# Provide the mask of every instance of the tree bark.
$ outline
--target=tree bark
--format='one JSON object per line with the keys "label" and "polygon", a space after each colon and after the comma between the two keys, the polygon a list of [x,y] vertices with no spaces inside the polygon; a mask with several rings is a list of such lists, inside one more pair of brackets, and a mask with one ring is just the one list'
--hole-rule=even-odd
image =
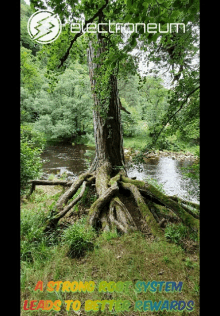
{"label": "tree bark", "polygon": [[[96,148],[96,156],[92,165],[89,171],[93,171],[103,164],[104,162],[108,161],[111,165],[113,169],[121,168],[125,169],[124,153],[123,148],[123,141],[121,121],[120,108],[120,103],[118,95],[117,80],[115,75],[111,74],[109,80],[109,99],[106,110],[104,107],[106,107],[106,101],[104,105],[102,100],[97,96],[96,87],[97,81],[95,77],[95,71],[101,67],[94,62],[94,58],[99,58],[104,51],[105,53],[106,45],[103,38],[98,38],[99,47],[95,55],[94,48],[92,42],[89,43],[89,47],[87,51],[89,70],[90,80],[93,94],[94,102],[93,118],[94,126],[94,132]],[[106,113],[103,115],[104,111]]]}

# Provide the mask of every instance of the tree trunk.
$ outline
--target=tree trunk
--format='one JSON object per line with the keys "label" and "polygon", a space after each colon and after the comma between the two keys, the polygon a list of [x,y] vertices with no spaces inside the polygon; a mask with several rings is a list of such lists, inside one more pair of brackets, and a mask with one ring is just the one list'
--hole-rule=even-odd
{"label": "tree trunk", "polygon": [[105,162],[109,162],[113,169],[122,168],[125,170],[124,154],[123,147],[123,141],[121,121],[120,108],[120,103],[118,95],[117,80],[116,76],[112,74],[110,75],[109,84],[109,90],[110,96],[109,101],[105,110],[106,104],[102,104],[102,101],[98,97],[96,91],[96,86],[95,71],[101,67],[95,63],[94,63],[93,59],[99,57],[101,53],[105,52],[105,44],[103,39],[99,37],[98,41],[99,45],[98,51],[95,56],[93,45],[90,41],[89,46],[87,52],[89,69],[90,79],[93,94],[94,102],[93,118],[94,126],[94,132],[96,148],[96,156],[90,170],[92,172],[100,166]]}

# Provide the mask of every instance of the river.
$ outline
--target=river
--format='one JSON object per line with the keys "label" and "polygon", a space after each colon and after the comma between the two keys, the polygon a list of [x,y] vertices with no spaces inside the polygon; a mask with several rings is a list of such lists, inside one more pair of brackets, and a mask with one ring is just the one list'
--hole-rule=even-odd
{"label": "river", "polygon": [[[198,202],[197,194],[198,188],[194,186],[192,180],[184,178],[181,168],[191,166],[193,162],[187,159],[179,161],[170,157],[161,157],[159,158],[149,159],[149,162],[139,165],[134,165],[128,160],[126,160],[126,167],[129,177],[135,177],[140,180],[143,180],[149,177],[157,180],[158,183],[163,185],[166,194],[171,195],[176,195],[180,197],[194,202]],[[59,144],[54,146],[47,146],[41,156],[43,160],[43,170],[42,179],[47,179],[52,174],[56,175],[59,178],[65,172],[69,181],[75,178],[82,172],[87,170],[91,161],[94,158],[95,154],[94,148],[83,145]]]}

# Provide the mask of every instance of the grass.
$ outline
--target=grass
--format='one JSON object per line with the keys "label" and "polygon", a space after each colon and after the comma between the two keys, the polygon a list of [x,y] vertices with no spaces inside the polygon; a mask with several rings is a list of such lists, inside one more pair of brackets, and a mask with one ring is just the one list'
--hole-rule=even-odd
{"label": "grass", "polygon": [[[186,153],[188,152],[193,154],[196,155],[199,149],[199,145],[192,145],[189,143],[184,142],[179,140],[178,141],[175,135],[173,136],[166,137],[169,144],[169,149],[163,149],[164,151],[169,152],[181,152]],[[131,137],[126,137],[124,136],[123,140],[124,148],[132,148],[135,150],[142,150],[146,148],[151,141],[151,139],[147,133],[146,135],[142,135]]]}
{"label": "grass", "polygon": [[[65,300],[81,301],[80,315],[124,315],[128,316],[145,315],[146,312],[134,311],[135,302],[149,300],[154,301],[167,300],[186,301],[192,300],[196,303],[194,310],[189,314],[195,316],[199,315],[199,258],[197,253],[187,253],[177,244],[148,238],[139,232],[119,236],[116,232],[97,235],[92,231],[86,231],[84,219],[79,220],[74,225],[59,231],[49,238],[42,233],[42,224],[48,215],[48,201],[55,202],[63,190],[56,192],[50,192],[37,188],[32,197],[21,204],[21,316],[28,315],[60,315],[75,315],[78,311],[66,310]],[[147,282],[158,281],[168,281],[183,282],[183,287],[181,292],[166,293],[157,291],[154,293],[150,291],[138,293],[135,290],[135,285],[138,280]],[[109,311],[107,307],[102,311],[93,311],[85,312],[85,304],[86,300],[128,300],[131,306],[129,311]],[[86,291],[76,292],[57,290],[47,291],[47,286],[50,281],[66,281],[78,283],[82,280],[83,284],[92,280],[95,284],[95,288],[93,292]],[[62,302],[59,312],[52,309],[48,311],[39,310],[27,311],[23,310],[24,300],[28,300],[28,308],[31,300],[36,300],[38,305],[39,300],[58,301]],[[98,287],[101,281],[112,282],[119,282],[132,281],[127,291],[117,292],[99,292]],[[89,251],[84,251],[83,256],[68,256],[70,246],[79,240],[85,246],[92,245]],[[177,315],[179,312],[155,311],[147,311],[148,315]],[[43,283],[43,291],[33,290],[40,279]],[[189,315],[184,310],[181,315]]]}
{"label": "grass", "polygon": [[193,232],[186,226],[181,223],[175,225],[171,223],[167,225],[165,229],[165,234],[164,234],[167,239],[183,247],[184,247],[184,241],[186,238],[193,241],[198,242],[198,237],[197,233]]}
{"label": "grass", "polygon": [[144,149],[149,141],[146,136],[144,136],[140,135],[142,136],[129,137],[125,137],[124,135],[123,142],[124,148],[132,148],[138,150]]}
{"label": "grass", "polygon": [[81,219],[72,225],[71,225],[66,229],[64,231],[62,235],[62,242],[65,246],[65,244],[69,246],[69,250],[68,255],[72,257],[78,257],[83,256],[85,252],[94,248],[94,245],[93,240],[95,239],[96,235],[94,230],[90,227],[86,227],[85,218],[81,218]]}

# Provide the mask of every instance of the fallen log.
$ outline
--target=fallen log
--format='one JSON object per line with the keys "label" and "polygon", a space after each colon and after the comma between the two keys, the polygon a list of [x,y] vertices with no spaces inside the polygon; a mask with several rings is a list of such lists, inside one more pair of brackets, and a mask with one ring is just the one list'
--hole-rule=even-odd
{"label": "fallen log", "polygon": [[35,186],[38,185],[56,185],[67,186],[71,186],[72,182],[73,181],[57,180],[53,181],[45,180],[30,180],[27,182],[32,184],[28,195],[26,196],[28,197],[32,194],[35,189]]}

